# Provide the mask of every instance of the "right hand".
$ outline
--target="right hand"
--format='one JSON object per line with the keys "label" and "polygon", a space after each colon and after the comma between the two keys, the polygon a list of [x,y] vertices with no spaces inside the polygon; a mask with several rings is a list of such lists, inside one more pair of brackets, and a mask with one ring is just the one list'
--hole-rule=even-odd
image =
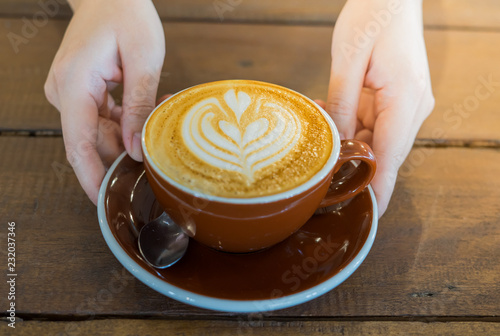
{"label": "right hand", "polygon": [[[134,160],[142,161],[142,154],[140,136],[144,122],[155,106],[156,95],[165,53],[165,42],[164,33],[160,19],[152,2],[140,0],[84,0],[75,5],[75,12],[51,67],[45,86],[45,92],[49,101],[60,111],[64,141],[68,160],[73,167],[81,185],[93,203],[97,203],[98,191],[108,165],[125,149]],[[123,83],[123,106],[116,105],[109,92],[119,84]]]}

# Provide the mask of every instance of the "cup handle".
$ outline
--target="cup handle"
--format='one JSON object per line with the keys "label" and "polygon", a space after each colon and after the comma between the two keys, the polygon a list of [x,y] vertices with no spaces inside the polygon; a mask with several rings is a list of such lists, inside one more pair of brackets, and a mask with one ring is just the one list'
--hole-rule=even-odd
{"label": "cup handle", "polygon": [[[372,179],[376,170],[376,160],[372,149],[364,142],[356,140],[342,140],[339,157],[336,164],[333,169],[334,175],[327,193],[318,208],[326,207],[343,201],[353,197],[365,189]],[[360,164],[351,172],[347,174],[342,174],[342,176],[336,176],[336,174],[346,162],[353,160],[361,160]]]}

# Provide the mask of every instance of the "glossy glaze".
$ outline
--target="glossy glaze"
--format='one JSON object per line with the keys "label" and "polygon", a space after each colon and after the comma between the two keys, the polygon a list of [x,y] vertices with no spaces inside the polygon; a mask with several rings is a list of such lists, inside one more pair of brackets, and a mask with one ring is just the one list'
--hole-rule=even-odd
{"label": "glossy glaze", "polygon": [[146,176],[158,201],[163,208],[179,226],[183,227],[188,234],[196,240],[212,248],[225,251],[243,253],[256,251],[273,245],[280,242],[288,237],[303,225],[312,215],[328,190],[332,174],[330,174],[313,187],[293,197],[267,203],[245,204],[230,204],[214,201],[209,201],[203,198],[193,196],[167,183],[145,162]]}
{"label": "glossy glaze", "polygon": [[[135,162],[127,156],[120,163],[110,178],[105,199],[106,216],[112,232],[122,247],[133,260],[150,273],[168,283],[191,292],[213,297],[237,300],[272,299],[300,292],[323,282],[335,275],[355,257],[366,240],[372,224],[373,213],[371,200],[368,190],[349,200],[321,211],[322,214],[313,216],[305,225],[284,241],[263,251],[245,254],[235,254],[217,251],[192,240],[185,257],[169,269],[157,270],[147,265],[140,256],[136,241],[136,230],[160,214],[161,210],[145,177],[143,164]],[[344,169],[335,175],[342,177]]]}

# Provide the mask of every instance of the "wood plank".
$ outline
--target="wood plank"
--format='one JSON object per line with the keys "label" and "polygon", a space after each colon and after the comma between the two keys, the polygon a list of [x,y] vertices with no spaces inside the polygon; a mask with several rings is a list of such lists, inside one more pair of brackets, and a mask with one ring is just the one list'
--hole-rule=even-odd
{"label": "wood plank", "polygon": [[[493,40],[500,37],[499,33],[485,32],[447,32],[432,30],[426,30],[425,35],[434,95],[436,99],[436,103],[434,111],[424,124],[418,136],[422,138],[433,138],[460,139],[466,137],[477,139],[499,139],[500,115],[498,108],[500,101],[500,68],[494,65],[500,56],[500,45]],[[495,82],[491,85],[485,85],[489,82]],[[492,125],[491,129],[488,125]]]}
{"label": "wood plank", "polygon": [[[221,1],[199,0],[186,2],[180,1],[154,1],[160,16],[165,20],[212,20],[222,22],[228,21],[274,23],[315,24],[332,25],[340,13],[346,1],[342,0],[284,1],[268,1],[264,0],[242,1],[219,0]],[[481,0],[477,1],[463,0],[424,0],[423,5],[423,17],[425,26],[458,27],[465,29],[500,29],[500,19],[497,14],[500,10],[500,3],[495,0]],[[227,8],[224,4],[228,4]]]}
{"label": "wood plank", "polygon": [[[250,1],[228,0],[193,0],[189,1],[175,0],[154,0],[160,17],[164,20],[194,20],[228,22],[234,21],[241,22],[248,22],[302,24],[315,24],[332,25],[337,18],[346,0],[278,1],[254,0]],[[495,0],[427,0],[423,2],[424,23],[429,26],[456,27],[478,29],[500,29],[500,19],[497,14],[500,9],[500,3]],[[0,0],[0,15],[32,18],[34,14],[46,13],[49,17],[62,18],[70,18],[71,10],[67,4],[58,5],[64,1],[58,0]],[[39,4],[57,3],[58,6],[47,7]]]}
{"label": "wood plank", "polygon": [[482,0],[478,1],[464,0],[423,0],[423,9],[424,25],[429,26],[454,27],[460,27],[464,29],[496,29],[500,28],[500,19],[497,14],[500,9],[500,3],[495,0]]}
{"label": "wood plank", "polygon": [[3,322],[0,326],[0,331],[4,335],[151,335],[180,335],[184,336],[193,335],[261,335],[265,336],[276,335],[330,335],[334,334],[351,335],[397,335],[439,335],[466,336],[473,335],[477,336],[496,335],[500,332],[500,324],[483,322],[450,322],[446,323],[402,322],[361,322],[303,321],[282,322],[278,321],[207,321],[199,320],[193,321],[171,320],[127,320],[102,320],[75,322],[52,322],[26,321],[16,323],[16,330],[11,330]]}
{"label": "wood plank", "polygon": [[[328,83],[330,58],[329,53],[331,28],[326,27],[214,24],[174,23],[164,25],[167,38],[167,55],[159,93],[174,92],[198,83],[229,78],[243,78],[263,80],[287,86],[314,98],[325,98]],[[493,92],[485,99],[478,99],[479,106],[474,108],[476,88],[491,76],[494,82],[500,82],[500,68],[495,65],[500,57],[500,33],[427,30],[426,35],[431,72],[436,100],[436,108],[419,133],[419,138],[448,139],[499,139],[500,114],[498,108],[500,93],[497,85],[492,88]],[[7,39],[0,39],[0,49],[5,50],[0,56],[0,102],[0,128],[22,129],[27,128],[60,128],[59,113],[46,101],[43,91],[43,84],[54,55],[65,29],[66,21],[50,21],[28,44],[19,46],[19,53],[15,53]],[[20,32],[23,24],[20,20],[1,19],[0,34],[5,35],[10,32]],[[456,109],[456,104],[465,105],[463,118]],[[483,86],[480,93],[489,93]]]}
{"label": "wood plank", "polygon": [[[398,318],[474,317],[483,318],[500,316],[500,285],[498,281],[500,269],[500,210],[497,203],[500,198],[500,182],[498,175],[500,152],[495,149],[438,148],[423,154],[425,159],[412,162],[412,169],[407,169],[399,180],[389,209],[380,222],[378,235],[372,250],[360,268],[342,285],[317,299],[293,308],[264,314],[265,317],[368,317],[372,316]],[[1,136],[0,149],[3,158],[0,162],[0,236],[5,239],[7,221],[15,221],[17,233],[18,293],[16,300],[19,317],[70,316],[85,319],[101,316],[171,317],[230,316],[234,315],[209,311],[182,304],[156,293],[128,274],[109,251],[99,230],[95,208],[86,197],[73,174],[64,169],[65,159],[62,139],[42,137],[13,137]],[[7,296],[0,296],[0,307],[6,307]],[[0,274],[6,274],[6,263],[0,263]],[[0,292],[7,292],[6,283],[1,281]],[[117,288],[116,281],[124,285]]]}
{"label": "wood plank", "polygon": [[51,21],[36,31],[31,38],[27,38],[20,44],[10,42],[9,37],[18,42],[15,35],[23,37],[23,22],[18,19],[1,19],[0,26],[0,51],[0,79],[0,128],[28,129],[33,128],[39,129],[50,128],[60,129],[60,116],[56,109],[49,104],[45,96],[43,87],[52,61],[61,41],[67,25],[67,21]]}

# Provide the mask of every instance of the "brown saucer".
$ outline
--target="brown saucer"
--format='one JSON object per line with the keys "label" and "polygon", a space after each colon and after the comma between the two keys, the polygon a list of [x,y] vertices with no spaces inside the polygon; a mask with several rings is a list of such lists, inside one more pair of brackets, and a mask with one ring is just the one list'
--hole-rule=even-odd
{"label": "brown saucer", "polygon": [[[368,189],[352,199],[329,208],[314,216],[300,229],[286,240],[266,250],[248,254],[233,254],[216,251],[202,245],[191,239],[188,250],[183,258],[172,267],[162,270],[153,269],[142,259],[137,246],[137,233],[144,224],[162,213],[145,177],[143,164],[133,161],[129,156],[121,156],[108,174],[107,185],[103,186],[103,208],[110,231],[120,246],[131,259],[150,274],[164,282],[181,289],[202,295],[221,299],[240,300],[268,300],[298,293],[326,282],[350,264],[364,246],[364,254],[349,273],[355,270],[370,248],[375,234],[372,228],[374,211],[371,194]],[[341,169],[340,174],[349,175],[350,169]],[[371,231],[370,244],[365,244]]]}

